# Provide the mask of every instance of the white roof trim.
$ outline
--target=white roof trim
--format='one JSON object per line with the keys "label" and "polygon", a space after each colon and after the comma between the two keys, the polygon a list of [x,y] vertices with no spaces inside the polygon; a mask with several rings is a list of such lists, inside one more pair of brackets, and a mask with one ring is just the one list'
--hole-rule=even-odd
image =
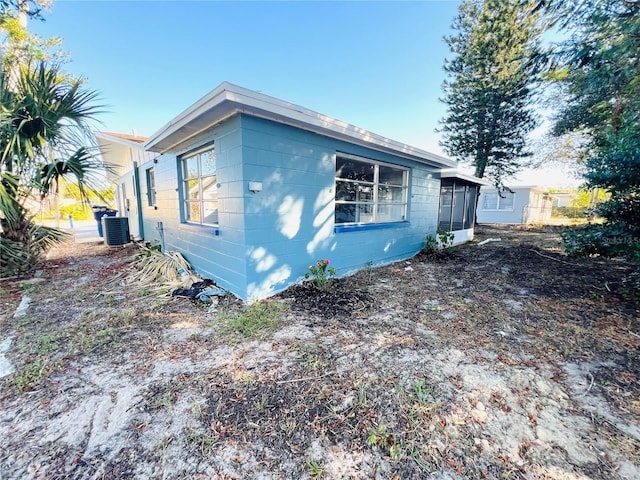
{"label": "white roof trim", "polygon": [[144,145],[146,150],[161,153],[177,149],[182,143],[236,113],[243,113],[286,124],[334,138],[432,165],[439,167],[453,167],[457,165],[455,161],[384,137],[347,123],[291,103],[225,82],[224,82],[177,116],[151,136]]}
{"label": "white roof trim", "polygon": [[139,149],[144,149],[144,143],[137,142],[121,138],[121,137],[114,136],[104,132],[98,131],[93,132],[95,138],[104,140],[108,142],[116,143],[128,146]]}
{"label": "white roof trim", "polygon": [[441,178],[456,178],[470,182],[478,185],[485,186],[491,185],[490,182],[484,179],[470,175],[455,169],[443,169],[440,173]]}

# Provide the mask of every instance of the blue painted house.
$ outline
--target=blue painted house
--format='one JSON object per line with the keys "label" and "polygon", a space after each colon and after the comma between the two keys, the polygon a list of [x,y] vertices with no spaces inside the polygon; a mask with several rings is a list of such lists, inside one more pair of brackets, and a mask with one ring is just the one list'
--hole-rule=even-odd
{"label": "blue painted house", "polygon": [[455,161],[396,142],[299,106],[224,82],[144,141],[118,138],[118,134],[96,133],[105,161],[119,165],[116,182],[121,214],[127,215],[135,237],[160,242],[165,250],[181,252],[197,272],[248,302],[268,297],[303,279],[309,265],[320,259],[329,259],[341,277],[370,265],[380,265],[412,257],[424,246],[426,234],[435,234],[439,224],[457,225],[459,239],[467,240],[473,231],[473,213],[463,207],[461,222],[454,222],[455,209],[441,206],[441,176],[447,186],[464,188],[463,202],[476,202],[478,179],[452,173]]}

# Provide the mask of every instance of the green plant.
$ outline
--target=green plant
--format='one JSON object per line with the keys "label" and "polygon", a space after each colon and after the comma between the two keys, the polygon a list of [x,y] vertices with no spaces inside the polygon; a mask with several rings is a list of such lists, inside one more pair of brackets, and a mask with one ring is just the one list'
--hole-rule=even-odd
{"label": "green plant", "polygon": [[262,335],[273,331],[280,325],[281,319],[281,314],[285,308],[283,304],[275,301],[261,301],[250,305],[244,312],[236,313],[220,312],[224,325],[221,331],[226,334],[238,334],[250,338]]}
{"label": "green plant", "polygon": [[47,359],[39,358],[30,363],[25,365],[23,369],[13,374],[10,381],[20,392],[32,389],[39,385],[42,381],[51,371],[51,367]]}
{"label": "green plant", "polygon": [[367,439],[368,445],[376,446],[383,450],[388,450],[390,457],[395,460],[398,459],[399,453],[399,447],[396,441],[395,435],[391,433],[387,433],[384,424],[379,424],[377,430],[369,428],[369,435]]}
{"label": "green plant", "polygon": [[433,400],[433,387],[425,384],[421,379],[414,384],[414,390],[418,403],[423,404],[429,402]]}
{"label": "green plant", "polygon": [[428,234],[425,241],[425,244],[421,250],[425,253],[432,253],[439,249],[445,249],[449,248],[453,246],[453,242],[455,237],[453,233],[444,230],[438,229],[436,235]]}
{"label": "green plant", "polygon": [[440,244],[442,248],[446,249],[452,247],[455,236],[452,232],[440,229],[437,232],[438,239]]}
{"label": "green plant", "polygon": [[325,290],[331,286],[336,273],[336,267],[329,267],[330,261],[326,259],[324,260],[318,260],[315,264],[308,267],[310,272],[305,274],[305,279],[311,278],[316,287],[321,290]]}
{"label": "green plant", "polygon": [[312,480],[318,480],[322,478],[324,470],[322,469],[318,463],[314,460],[307,460],[306,464],[309,471],[309,475]]}
{"label": "green plant", "polygon": [[185,437],[184,442],[186,446],[198,449],[201,455],[206,456],[210,454],[213,450],[218,441],[218,437],[209,436],[203,433],[195,431],[190,431]]}

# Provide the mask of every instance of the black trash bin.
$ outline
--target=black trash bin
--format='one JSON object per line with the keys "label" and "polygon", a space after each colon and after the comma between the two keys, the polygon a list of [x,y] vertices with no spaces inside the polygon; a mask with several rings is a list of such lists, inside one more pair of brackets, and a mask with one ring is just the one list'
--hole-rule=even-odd
{"label": "black trash bin", "polygon": [[117,215],[117,210],[111,209],[107,206],[101,205],[97,205],[92,207],[93,214],[95,219],[97,223],[98,233],[100,237],[103,237],[103,233],[102,218],[105,216],[109,216],[113,217]]}

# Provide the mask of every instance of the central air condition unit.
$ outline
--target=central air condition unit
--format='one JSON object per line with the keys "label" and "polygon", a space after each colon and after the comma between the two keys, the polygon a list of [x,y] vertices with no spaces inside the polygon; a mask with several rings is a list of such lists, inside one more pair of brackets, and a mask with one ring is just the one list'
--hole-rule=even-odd
{"label": "central air condition unit", "polygon": [[120,246],[129,243],[130,237],[128,221],[128,217],[113,217],[105,216],[102,218],[103,226],[103,230],[105,243],[109,246]]}

